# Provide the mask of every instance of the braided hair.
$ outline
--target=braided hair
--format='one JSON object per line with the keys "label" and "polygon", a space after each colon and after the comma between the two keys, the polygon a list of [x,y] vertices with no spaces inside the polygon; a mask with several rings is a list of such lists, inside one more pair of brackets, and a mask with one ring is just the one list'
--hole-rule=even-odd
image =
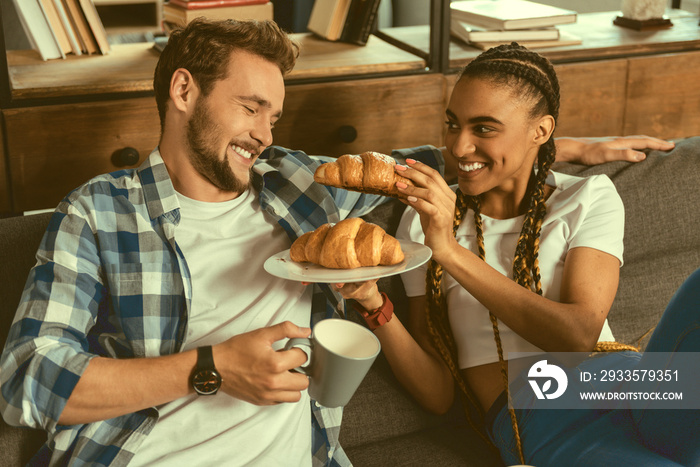
{"label": "braided hair", "polygon": [[[530,113],[531,118],[550,115],[557,121],[559,112],[560,90],[555,71],[548,59],[517,44],[513,43],[492,48],[478,56],[463,69],[459,78],[478,78],[513,89],[533,102]],[[538,257],[541,225],[546,213],[545,194],[545,180],[555,157],[556,150],[553,136],[539,148],[536,170],[533,166],[525,196],[527,209],[513,259],[513,280],[520,285],[541,295],[542,291]],[[463,394],[469,403],[470,408],[479,412],[483,422],[483,414],[472,391],[462,377],[457,362],[456,344],[450,326],[442,284],[443,271],[441,265],[431,260],[426,279],[427,313],[427,326],[437,349],[446,363]],[[453,226],[455,235],[468,209],[473,211],[476,230],[479,257],[485,259],[484,239],[480,208],[480,196],[467,196],[458,189]],[[509,399],[507,367],[504,359],[497,319],[490,313],[505,389]],[[511,407],[509,410],[521,463],[525,463],[515,412]],[[467,414],[471,424],[476,425],[468,410]]]}

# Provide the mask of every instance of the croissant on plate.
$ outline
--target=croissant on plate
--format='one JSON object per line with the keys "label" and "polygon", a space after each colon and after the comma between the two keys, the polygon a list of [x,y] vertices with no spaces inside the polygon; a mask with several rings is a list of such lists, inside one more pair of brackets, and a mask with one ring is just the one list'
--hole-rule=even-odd
{"label": "croissant on plate", "polygon": [[358,155],[342,155],[336,161],[323,164],[316,169],[313,180],[321,184],[365,193],[376,194],[394,197],[399,197],[401,194],[396,187],[396,182],[400,181],[410,186],[414,185],[412,181],[397,174],[394,168],[396,161],[390,156],[371,151]]}
{"label": "croissant on plate", "polygon": [[404,254],[397,239],[388,234],[378,225],[366,222],[359,218],[349,218],[334,224],[325,224],[313,231],[305,233],[293,242],[290,251],[290,258],[296,262],[310,262],[327,268],[340,269],[351,269],[366,266],[389,265],[397,264],[404,260]]}

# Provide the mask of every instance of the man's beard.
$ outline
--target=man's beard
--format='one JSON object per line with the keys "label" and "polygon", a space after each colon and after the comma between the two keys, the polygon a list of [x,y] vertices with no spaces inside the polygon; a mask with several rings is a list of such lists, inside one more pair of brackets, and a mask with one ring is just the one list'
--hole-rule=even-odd
{"label": "man's beard", "polygon": [[221,135],[220,127],[210,119],[206,98],[200,97],[196,103],[194,113],[188,122],[187,129],[187,139],[189,147],[189,158],[196,171],[222,191],[240,193],[247,189],[249,180],[244,183],[236,177],[229,164],[228,156],[224,155],[223,159],[209,143],[216,140],[216,136]]}

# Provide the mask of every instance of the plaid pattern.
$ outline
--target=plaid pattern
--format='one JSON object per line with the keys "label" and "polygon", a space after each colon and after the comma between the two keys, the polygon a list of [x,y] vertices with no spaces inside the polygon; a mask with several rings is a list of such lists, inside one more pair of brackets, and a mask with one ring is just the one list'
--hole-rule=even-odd
{"label": "plaid pattern", "polygon": [[[56,423],[73,389],[93,356],[116,358],[153,357],[178,352],[182,346],[191,298],[191,283],[187,264],[173,237],[180,218],[177,196],[157,148],[139,168],[99,176],[69,194],[54,212],[37,254],[38,262],[30,274],[0,362],[1,408],[7,423],[46,429],[50,440],[36,456],[37,464],[83,464],[126,465],[157,421],[157,411],[153,408],[104,421],[75,426],[61,426]],[[252,179],[262,207],[277,219],[292,240],[324,223],[365,214],[387,198],[324,187],[313,182],[314,168],[328,159],[271,146],[254,165]],[[313,465],[351,465],[338,442],[342,410],[322,408],[313,401]],[[344,314],[344,302],[327,284],[316,284],[314,290],[312,322]],[[394,152],[397,161],[410,156],[443,170],[441,152],[430,146]]]}

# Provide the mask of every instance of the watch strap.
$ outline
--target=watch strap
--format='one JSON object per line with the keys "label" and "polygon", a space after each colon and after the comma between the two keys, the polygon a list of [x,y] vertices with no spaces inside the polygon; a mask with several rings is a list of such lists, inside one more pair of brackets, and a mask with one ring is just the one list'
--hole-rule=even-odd
{"label": "watch strap", "polygon": [[355,310],[361,315],[370,330],[373,331],[390,321],[392,319],[394,312],[393,304],[385,292],[381,292],[381,294],[383,301],[381,306],[374,310],[367,310],[356,302],[354,305]]}
{"label": "watch strap", "polygon": [[197,348],[197,361],[195,371],[198,371],[207,369],[216,370],[214,363],[212,346],[203,346]]}

